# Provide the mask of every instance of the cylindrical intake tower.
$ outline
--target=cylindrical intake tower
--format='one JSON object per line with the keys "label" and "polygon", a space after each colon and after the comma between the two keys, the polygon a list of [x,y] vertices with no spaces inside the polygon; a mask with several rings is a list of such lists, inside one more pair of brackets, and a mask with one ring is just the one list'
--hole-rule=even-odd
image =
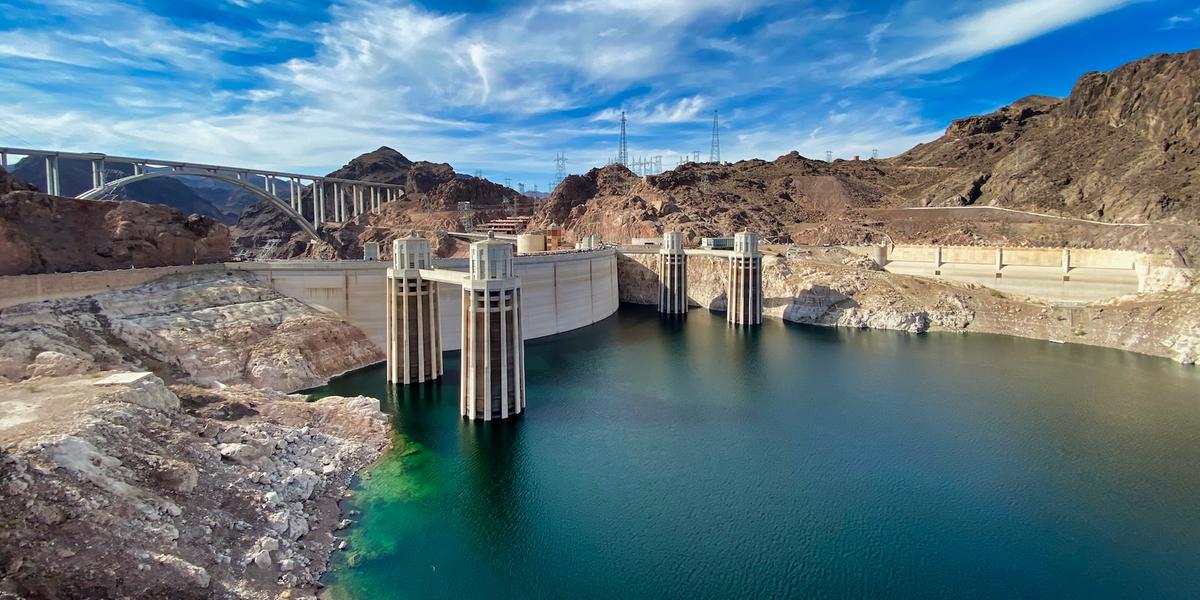
{"label": "cylindrical intake tower", "polygon": [[521,290],[513,268],[513,248],[511,244],[494,239],[494,234],[488,234],[490,239],[470,244],[470,275],[462,287],[462,352],[460,407],[462,416],[474,420],[504,419],[523,412],[526,403],[525,388],[524,353],[521,318]]}
{"label": "cylindrical intake tower", "polygon": [[660,279],[658,308],[660,313],[669,314],[682,314],[687,312],[688,308],[687,285],[687,258],[683,249],[683,237],[681,232],[664,232],[659,257],[659,269]]}
{"label": "cylindrical intake tower", "polygon": [[434,380],[441,376],[443,369],[439,319],[438,283],[421,278],[419,269],[432,269],[432,255],[430,241],[411,235],[393,241],[393,266],[387,270],[387,378],[389,382],[408,384]]}
{"label": "cylindrical intake tower", "polygon": [[761,271],[762,257],[758,250],[758,235],[751,232],[739,232],[734,235],[734,248],[730,256],[729,267],[729,282],[727,292],[728,305],[727,320],[730,324],[743,325],[760,324],[762,317],[762,294]]}

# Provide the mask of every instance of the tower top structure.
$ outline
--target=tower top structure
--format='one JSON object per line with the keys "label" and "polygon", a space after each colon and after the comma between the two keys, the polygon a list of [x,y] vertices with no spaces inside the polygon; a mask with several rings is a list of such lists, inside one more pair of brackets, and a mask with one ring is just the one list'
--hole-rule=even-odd
{"label": "tower top structure", "polygon": [[734,253],[744,255],[754,255],[758,254],[758,237],[757,233],[746,231],[734,233]]}
{"label": "tower top structure", "polygon": [[513,247],[511,243],[495,239],[495,233],[490,230],[488,239],[472,243],[469,249],[471,278],[475,280],[501,280],[513,278],[515,274],[513,267]]}

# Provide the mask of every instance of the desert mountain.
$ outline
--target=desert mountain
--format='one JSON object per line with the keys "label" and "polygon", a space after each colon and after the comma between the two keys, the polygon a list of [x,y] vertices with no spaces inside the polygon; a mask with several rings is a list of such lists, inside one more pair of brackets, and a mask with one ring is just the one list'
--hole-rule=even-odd
{"label": "desert mountain", "polygon": [[[807,159],[794,152],[772,161],[750,160],[730,164],[690,163],[663,174],[639,178],[621,166],[609,166],[565,179],[538,212],[537,222],[563,224],[570,238],[594,233],[614,242],[676,228],[691,237],[726,235],[747,227],[779,242],[848,243],[900,238],[940,242],[1072,243],[1066,232],[1083,236],[1073,243],[1156,245],[1152,234],[1105,233],[1101,241],[1090,233],[1059,227],[1065,234],[1051,234],[1044,223],[1004,223],[985,229],[976,222],[981,213],[940,213],[938,224],[926,219],[895,226],[897,220],[912,221],[913,210],[903,214],[897,208],[991,206],[1114,223],[1153,223],[1161,228],[1200,225],[1200,49],[1186,53],[1154,55],[1105,73],[1084,74],[1066,99],[1030,96],[990,114],[955,120],[941,137],[891,159],[829,162]],[[1174,228],[1160,243],[1194,245],[1194,232],[1182,240]]]}
{"label": "desert mountain", "polygon": [[[327,176],[405,186],[405,194],[400,202],[389,205],[379,214],[360,215],[341,225],[325,226],[325,232],[334,243],[334,248],[316,249],[295,224],[265,202],[252,205],[243,211],[234,230],[234,246],[240,249],[262,248],[271,238],[282,242],[274,257],[316,256],[321,252],[345,258],[361,255],[361,244],[366,241],[386,242],[412,228],[451,229],[460,227],[456,211],[460,202],[469,202],[473,208],[486,212],[502,210],[505,201],[518,197],[519,192],[485,179],[458,174],[449,164],[410,160],[398,151],[385,146],[357,157]],[[307,218],[312,216],[312,192],[310,188],[302,194],[302,209]],[[327,193],[326,214],[333,215],[333,199]]]}

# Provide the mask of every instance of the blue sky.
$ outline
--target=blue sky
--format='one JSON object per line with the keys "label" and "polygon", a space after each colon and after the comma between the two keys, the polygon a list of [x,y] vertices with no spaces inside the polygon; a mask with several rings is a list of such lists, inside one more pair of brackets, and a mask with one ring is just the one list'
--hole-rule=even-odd
{"label": "blue sky", "polygon": [[461,171],[546,188],[557,152],[566,152],[568,172],[581,172],[616,155],[619,110],[628,113],[630,155],[662,155],[666,167],[693,150],[708,158],[713,109],[721,110],[722,159],[774,158],[793,149],[811,157],[893,154],[938,136],[953,118],[990,111],[1030,93],[1064,96],[1082,72],[1107,69],[1151,53],[1183,51],[1200,45],[1200,3],[1195,1],[1069,0],[899,0],[891,2],[774,2],[767,0],[572,0],[565,2],[426,1],[182,0],[123,2],[108,0],[0,0],[0,145],[47,147],[325,173],[360,153],[387,144],[411,158],[449,162]]}

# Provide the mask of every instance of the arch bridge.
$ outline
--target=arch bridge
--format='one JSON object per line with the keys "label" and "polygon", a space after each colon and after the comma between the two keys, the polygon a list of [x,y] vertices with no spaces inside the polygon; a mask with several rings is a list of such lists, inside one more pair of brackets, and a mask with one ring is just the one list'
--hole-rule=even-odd
{"label": "arch bridge", "polygon": [[[384,203],[397,201],[404,197],[404,186],[357,180],[309,175],[251,168],[133,157],[113,156],[97,153],[75,153],[52,150],[0,147],[0,164],[7,172],[9,156],[42,158],[46,174],[45,191],[53,195],[60,195],[59,159],[87,161],[92,164],[92,188],[76,196],[81,199],[101,199],[130,183],[158,177],[197,176],[223,181],[246,190],[267,201],[294,221],[314,240],[321,241],[319,226],[324,223],[340,223],[366,212],[377,212]],[[114,164],[130,165],[133,173],[110,180],[108,166]]]}

